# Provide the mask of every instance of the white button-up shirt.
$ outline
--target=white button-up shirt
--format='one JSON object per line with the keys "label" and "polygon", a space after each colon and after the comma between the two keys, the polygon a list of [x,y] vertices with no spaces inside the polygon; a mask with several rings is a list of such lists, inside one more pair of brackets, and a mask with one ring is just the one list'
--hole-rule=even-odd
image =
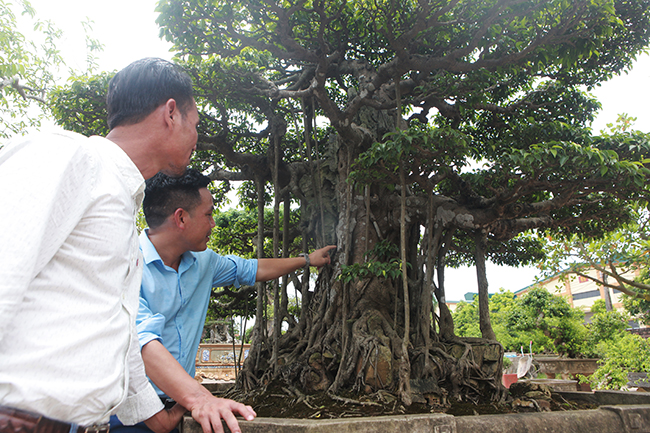
{"label": "white button-up shirt", "polygon": [[144,179],[132,161],[117,145],[101,137],[87,138],[77,134],[62,132],[32,136],[6,145],[0,152],[0,351],[0,402],[4,405],[32,411],[53,418],[83,425],[104,422],[115,412],[125,425],[141,421],[162,410],[162,405],[146,378],[135,328],[142,265],[134,219],[143,197]]}

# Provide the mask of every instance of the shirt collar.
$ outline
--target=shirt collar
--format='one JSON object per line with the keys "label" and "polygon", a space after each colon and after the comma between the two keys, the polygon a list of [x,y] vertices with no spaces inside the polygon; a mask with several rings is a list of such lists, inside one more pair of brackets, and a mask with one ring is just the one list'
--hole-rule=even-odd
{"label": "shirt collar", "polygon": [[[164,263],[155,247],[148,237],[148,227],[142,231],[139,237],[140,245],[143,255],[144,263],[147,264],[157,261],[164,265]],[[187,250],[181,257],[181,263],[179,267],[179,272],[181,273],[196,262],[196,258],[193,252]]]}
{"label": "shirt collar", "polygon": [[148,264],[157,260],[162,263],[160,256],[155,247],[148,237],[148,229],[144,229],[141,233],[139,237],[140,245],[143,255],[144,263]]}
{"label": "shirt collar", "polygon": [[111,159],[119,173],[120,173],[125,184],[132,197],[136,199],[138,205],[140,205],[142,200],[145,186],[145,181],[139,169],[123,149],[113,142],[103,137],[97,136],[90,136],[91,140],[101,141],[105,146],[106,150],[112,154],[113,158]]}

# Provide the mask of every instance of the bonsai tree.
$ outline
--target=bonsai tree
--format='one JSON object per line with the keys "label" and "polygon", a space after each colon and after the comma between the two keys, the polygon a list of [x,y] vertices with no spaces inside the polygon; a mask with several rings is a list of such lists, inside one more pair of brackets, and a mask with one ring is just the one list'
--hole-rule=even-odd
{"label": "bonsai tree", "polygon": [[[629,219],[628,201],[645,197],[648,172],[643,162],[649,146],[644,135],[624,143],[592,136],[589,126],[600,104],[583,91],[626,69],[648,42],[648,4],[643,1],[435,1],[395,0],[379,1],[239,1],[161,0],[158,6],[161,34],[176,45],[177,58],[194,77],[197,101],[202,113],[194,164],[209,174],[223,191],[234,181],[242,181],[241,204],[259,213],[254,242],[257,255],[287,256],[331,243],[338,247],[331,266],[320,269],[314,282],[310,268],[268,288],[258,284],[255,328],[251,350],[237,384],[246,391],[279,379],[295,395],[320,391],[369,393],[389,389],[406,405],[428,393],[472,400],[504,398],[500,377],[504,350],[495,340],[488,312],[486,260],[515,266],[541,259],[540,239],[526,232],[598,236]],[[445,268],[462,263],[476,263],[481,339],[456,337],[445,297]],[[61,119],[73,118],[80,129],[86,116],[81,103],[97,103],[96,92],[85,93],[96,80],[60,91]],[[289,319],[287,288],[290,280],[302,297],[299,320]],[[273,304],[274,331],[266,332],[265,304]],[[273,224],[263,224],[266,205],[273,207]]]}

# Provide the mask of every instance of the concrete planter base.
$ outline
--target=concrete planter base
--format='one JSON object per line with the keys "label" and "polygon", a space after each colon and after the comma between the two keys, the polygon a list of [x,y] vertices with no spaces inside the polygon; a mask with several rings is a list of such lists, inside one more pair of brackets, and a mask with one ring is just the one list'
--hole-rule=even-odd
{"label": "concrete planter base", "polygon": [[[576,433],[581,432],[616,433],[650,433],[650,405],[620,405],[618,406],[602,406],[595,410],[497,415],[485,415],[456,417],[444,414],[430,414],[318,420],[259,418],[253,421],[239,421],[242,433],[383,433],[516,433]],[[181,433],[202,433],[201,426],[190,417],[186,416],[181,425]],[[225,432],[229,431],[224,423]]]}
{"label": "concrete planter base", "polygon": [[[259,418],[250,422],[240,421],[241,433],[371,433],[413,432],[442,433],[554,433],[588,432],[593,433],[650,433],[650,392],[635,392],[600,390],[589,392],[576,392],[576,381],[531,379],[523,381],[542,383],[567,400],[577,403],[583,403],[599,407],[598,409],[586,410],[492,415],[458,416],[437,413],[427,414],[317,420],[277,418]],[[181,424],[181,433],[202,433],[201,427],[191,417],[186,416]],[[232,382],[211,381],[203,384],[216,395],[232,387]],[[224,423],[225,432],[229,431]]]}

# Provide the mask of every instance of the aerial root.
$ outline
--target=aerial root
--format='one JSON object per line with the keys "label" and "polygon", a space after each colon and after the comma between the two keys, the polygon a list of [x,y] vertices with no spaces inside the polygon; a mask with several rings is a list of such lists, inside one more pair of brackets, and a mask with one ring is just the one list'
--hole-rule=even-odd
{"label": "aerial root", "polygon": [[242,389],[244,393],[247,393],[254,389],[258,384],[258,381],[254,374],[253,374],[246,369],[241,369],[238,374],[236,382],[237,382],[237,386],[232,388],[227,394],[227,395],[234,391],[237,392],[238,389]]}
{"label": "aerial root", "polygon": [[310,403],[311,397],[302,393],[302,392],[295,387],[288,388],[283,386],[282,389],[288,396],[296,398],[295,403],[296,404],[302,403],[314,411],[317,408]]}
{"label": "aerial root", "polygon": [[358,405],[365,406],[373,406],[382,407],[382,405],[378,403],[371,401],[362,401],[343,397],[335,395],[335,394],[328,392],[327,394],[331,399],[342,402],[348,404]]}

